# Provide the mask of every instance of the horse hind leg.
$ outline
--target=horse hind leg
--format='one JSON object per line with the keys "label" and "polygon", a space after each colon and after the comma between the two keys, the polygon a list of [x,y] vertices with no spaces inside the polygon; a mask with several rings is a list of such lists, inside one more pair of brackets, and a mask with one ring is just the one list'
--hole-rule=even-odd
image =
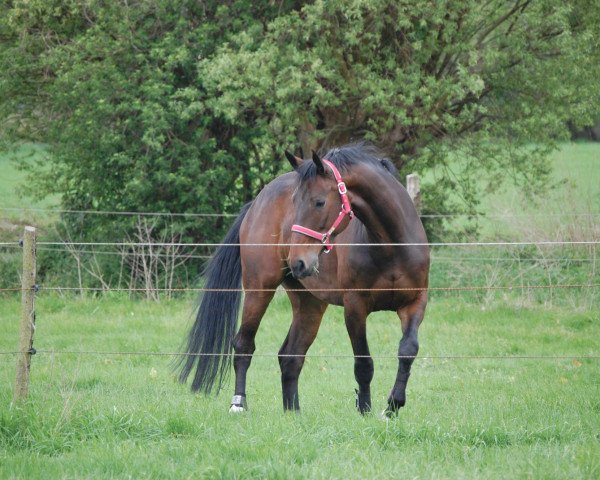
{"label": "horse hind leg", "polygon": [[234,339],[234,350],[235,392],[230,405],[230,412],[234,413],[243,411],[247,409],[246,394],[246,382],[247,372],[250,366],[255,347],[255,336],[260,324],[262,318],[274,294],[274,290],[264,292],[247,292],[244,302],[241,325]]}
{"label": "horse hind leg", "polygon": [[398,353],[399,365],[395,383],[388,398],[388,405],[384,413],[387,417],[396,413],[406,402],[406,388],[410,374],[412,364],[419,350],[418,335],[418,329],[423,319],[428,296],[423,292],[414,303],[397,311],[401,321],[403,335],[399,346]]}
{"label": "horse hind leg", "polygon": [[324,313],[328,305],[307,292],[287,291],[288,295],[292,304],[293,312],[293,320],[285,340],[279,352],[279,361],[281,372],[283,407],[286,411],[290,410],[299,411],[298,380],[305,360],[305,356],[316,336]]}

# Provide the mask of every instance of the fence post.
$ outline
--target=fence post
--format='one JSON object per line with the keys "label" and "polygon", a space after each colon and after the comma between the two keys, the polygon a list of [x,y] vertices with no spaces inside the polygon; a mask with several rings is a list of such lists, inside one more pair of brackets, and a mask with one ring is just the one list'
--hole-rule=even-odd
{"label": "fence post", "polygon": [[24,231],[23,242],[23,263],[22,286],[22,313],[20,327],[19,347],[17,356],[16,377],[14,396],[14,402],[26,399],[28,393],[31,356],[36,352],[33,348],[33,336],[35,329],[35,314],[34,305],[36,285],[36,230],[34,227],[26,226]]}
{"label": "fence post", "polygon": [[414,204],[418,214],[421,214],[421,202],[420,179],[418,174],[408,174],[406,180],[407,190]]}

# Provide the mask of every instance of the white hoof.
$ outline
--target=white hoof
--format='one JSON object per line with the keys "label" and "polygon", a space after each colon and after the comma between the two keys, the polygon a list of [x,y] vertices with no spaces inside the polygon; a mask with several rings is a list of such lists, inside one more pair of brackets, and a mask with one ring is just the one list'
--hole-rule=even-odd
{"label": "white hoof", "polygon": [[229,413],[236,413],[243,412],[245,411],[244,407],[235,405],[231,405],[229,411]]}

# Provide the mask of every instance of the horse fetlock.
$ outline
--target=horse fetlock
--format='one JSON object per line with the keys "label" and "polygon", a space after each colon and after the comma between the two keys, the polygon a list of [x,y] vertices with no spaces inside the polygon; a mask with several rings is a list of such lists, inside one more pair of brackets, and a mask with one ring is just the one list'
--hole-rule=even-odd
{"label": "horse fetlock", "polygon": [[300,412],[299,398],[297,393],[293,394],[284,394],[283,399],[283,405],[284,411],[293,411]]}

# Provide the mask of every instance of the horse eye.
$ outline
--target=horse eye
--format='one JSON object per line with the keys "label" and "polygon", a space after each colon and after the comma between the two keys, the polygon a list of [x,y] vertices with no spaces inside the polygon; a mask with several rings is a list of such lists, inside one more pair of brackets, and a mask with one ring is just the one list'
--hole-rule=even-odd
{"label": "horse eye", "polygon": [[317,200],[315,204],[316,207],[319,208],[323,207],[325,204],[325,200]]}

